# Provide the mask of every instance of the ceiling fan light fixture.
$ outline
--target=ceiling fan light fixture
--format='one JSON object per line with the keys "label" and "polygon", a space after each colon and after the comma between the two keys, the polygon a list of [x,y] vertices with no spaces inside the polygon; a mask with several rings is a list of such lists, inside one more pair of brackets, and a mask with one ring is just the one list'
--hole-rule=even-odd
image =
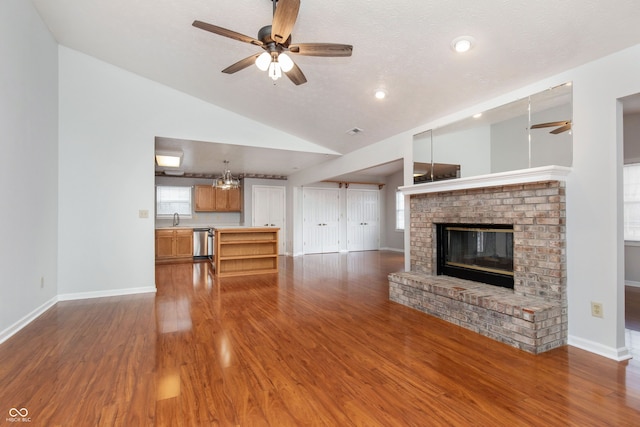
{"label": "ceiling fan light fixture", "polygon": [[272,60],[271,55],[267,52],[265,51],[256,58],[255,65],[262,71],[267,71]]}
{"label": "ceiling fan light fixture", "polygon": [[280,65],[277,61],[276,62],[275,60],[270,63],[268,71],[269,77],[271,77],[274,81],[282,77],[282,73]]}
{"label": "ceiling fan light fixture", "polygon": [[451,42],[451,46],[454,51],[458,53],[464,53],[470,50],[474,46],[475,38],[468,36],[461,36],[456,38]]}
{"label": "ceiling fan light fixture", "polygon": [[278,55],[278,61],[283,72],[288,72],[293,68],[294,64],[293,60],[287,55],[284,53],[282,53]]}

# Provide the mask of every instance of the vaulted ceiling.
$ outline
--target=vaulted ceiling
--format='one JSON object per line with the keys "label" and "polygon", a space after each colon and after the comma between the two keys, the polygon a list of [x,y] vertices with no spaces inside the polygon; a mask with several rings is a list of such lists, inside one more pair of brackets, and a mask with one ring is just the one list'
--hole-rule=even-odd
{"label": "vaulted ceiling", "polygon": [[[227,109],[341,153],[347,153],[489,98],[639,43],[640,2],[636,0],[517,0],[505,1],[451,0],[414,0],[392,1],[354,0],[338,2],[302,0],[292,37],[293,42],[325,42],[353,44],[353,55],[345,58],[294,57],[309,82],[298,86],[285,78],[273,82],[265,73],[252,66],[231,75],[220,72],[227,66],[262,50],[255,46],[207,32],[192,26],[193,20],[202,20],[255,38],[260,28],[272,22],[272,0],[32,0],[41,16],[59,43]],[[472,36],[476,42],[467,54],[454,53],[450,43],[458,36]],[[373,92],[381,87],[388,93],[385,100],[376,99]],[[352,137],[346,132],[356,127],[363,130]]]}

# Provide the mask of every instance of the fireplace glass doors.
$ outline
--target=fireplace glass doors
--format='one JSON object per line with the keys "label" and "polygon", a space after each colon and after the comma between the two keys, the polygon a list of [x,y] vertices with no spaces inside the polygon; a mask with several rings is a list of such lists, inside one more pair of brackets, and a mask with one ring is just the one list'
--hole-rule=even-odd
{"label": "fireplace glass doors", "polygon": [[479,282],[510,288],[514,288],[513,259],[513,227],[508,225],[446,224],[438,224],[437,229],[437,273]]}

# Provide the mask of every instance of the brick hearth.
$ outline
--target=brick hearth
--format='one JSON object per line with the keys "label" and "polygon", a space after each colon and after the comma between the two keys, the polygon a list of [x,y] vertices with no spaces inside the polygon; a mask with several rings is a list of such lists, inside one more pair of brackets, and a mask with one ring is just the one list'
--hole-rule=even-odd
{"label": "brick hearth", "polygon": [[[390,299],[535,354],[567,344],[566,250],[565,237],[565,182],[554,180],[415,194],[411,194],[410,249],[410,272],[390,274]],[[439,223],[510,224],[514,229],[514,290],[436,275],[436,227]]]}

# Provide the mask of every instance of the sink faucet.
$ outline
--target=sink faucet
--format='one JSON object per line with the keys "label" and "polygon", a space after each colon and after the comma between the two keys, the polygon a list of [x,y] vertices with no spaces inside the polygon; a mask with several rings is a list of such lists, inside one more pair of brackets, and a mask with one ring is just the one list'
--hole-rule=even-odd
{"label": "sink faucet", "polygon": [[173,216],[173,226],[178,226],[180,221],[180,218],[178,213],[176,211]]}

